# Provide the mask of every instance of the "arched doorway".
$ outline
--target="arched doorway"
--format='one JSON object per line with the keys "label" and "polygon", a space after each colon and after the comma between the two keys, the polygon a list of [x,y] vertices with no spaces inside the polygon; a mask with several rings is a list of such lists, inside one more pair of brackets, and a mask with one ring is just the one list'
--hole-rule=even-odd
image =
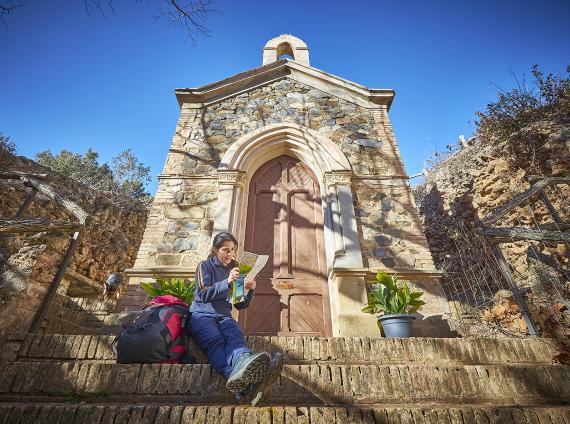
{"label": "arched doorway", "polygon": [[250,307],[239,313],[239,321],[246,335],[305,336],[320,336],[331,335],[330,308],[327,282],[323,228],[323,217],[319,185],[312,171],[300,161],[290,156],[280,156],[263,165],[254,175],[250,181],[244,250],[269,255],[269,261],[258,277],[255,297]]}

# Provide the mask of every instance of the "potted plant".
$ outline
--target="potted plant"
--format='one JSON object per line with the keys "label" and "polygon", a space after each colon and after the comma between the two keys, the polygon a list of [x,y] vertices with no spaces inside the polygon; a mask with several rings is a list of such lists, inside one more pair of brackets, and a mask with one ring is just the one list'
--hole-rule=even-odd
{"label": "potted plant", "polygon": [[399,285],[398,276],[394,274],[391,276],[384,272],[378,272],[376,278],[378,287],[368,293],[368,304],[361,310],[364,312],[377,315],[379,323],[383,326],[385,337],[410,337],[411,331],[411,322],[416,318],[412,314],[418,311],[425,302],[419,299],[424,294],[421,291],[411,292],[409,288],[405,282]]}
{"label": "potted plant", "polygon": [[158,296],[169,295],[174,296],[189,306],[194,299],[195,291],[195,282],[192,280],[186,280],[182,278],[176,278],[164,279],[158,276],[154,276],[156,283],[149,283],[141,282],[140,285],[143,290],[148,294],[151,299]]}

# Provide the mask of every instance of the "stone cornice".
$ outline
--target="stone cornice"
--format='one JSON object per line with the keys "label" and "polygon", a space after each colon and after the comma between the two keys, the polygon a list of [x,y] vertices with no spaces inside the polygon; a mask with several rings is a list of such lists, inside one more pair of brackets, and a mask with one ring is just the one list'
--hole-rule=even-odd
{"label": "stone cornice", "polygon": [[325,185],[328,189],[328,187],[333,187],[339,184],[344,185],[350,185],[351,183],[353,174],[352,171],[331,171],[324,174]]}
{"label": "stone cornice", "polygon": [[334,278],[335,276],[344,277],[364,277],[367,283],[374,284],[377,272],[384,272],[390,275],[396,274],[403,280],[437,280],[442,277],[442,272],[435,269],[425,269],[427,270],[408,268],[334,268],[329,271],[329,276]]}
{"label": "stone cornice", "polygon": [[133,268],[125,269],[125,273],[126,273],[128,277],[153,277],[157,275],[164,277],[185,277],[194,278],[195,274],[195,267],[184,267],[162,266],[154,266],[156,267],[140,268]]}
{"label": "stone cornice", "polygon": [[289,78],[321,90],[335,96],[367,108],[376,108],[380,105],[389,109],[393,100],[395,93],[393,89],[371,89],[312,67],[303,65],[291,60],[285,59],[235,75],[226,79],[207,85],[195,88],[178,88],[175,92],[179,105],[187,103],[207,105],[212,104],[284,78]]}
{"label": "stone cornice", "polygon": [[382,180],[386,181],[397,180],[409,180],[409,177],[405,175],[376,175],[354,174],[352,178],[353,181],[362,180]]}
{"label": "stone cornice", "polygon": [[189,180],[215,180],[217,179],[217,175],[193,175],[171,174],[161,174],[156,177],[160,180],[172,179]]}
{"label": "stone cornice", "polygon": [[246,176],[245,172],[241,171],[233,170],[218,170],[218,184],[232,185],[232,186],[236,185],[244,189],[246,182]]}

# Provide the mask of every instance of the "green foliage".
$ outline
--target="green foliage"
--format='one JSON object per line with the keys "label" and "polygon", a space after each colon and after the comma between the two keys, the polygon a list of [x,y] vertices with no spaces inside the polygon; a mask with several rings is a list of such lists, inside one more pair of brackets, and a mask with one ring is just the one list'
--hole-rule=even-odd
{"label": "green foliage", "polygon": [[96,190],[109,191],[145,201],[149,199],[149,194],[145,192],[145,186],[150,180],[150,167],[145,167],[128,149],[112,158],[112,166],[106,163],[100,164],[98,160],[99,156],[93,149],[89,148],[84,155],[64,150],[55,155],[49,150],[39,152],[36,156],[36,161],[42,165],[48,167],[61,174],[79,181]]}
{"label": "green foliage", "polygon": [[361,310],[364,312],[377,315],[410,314],[417,312],[421,306],[426,303],[419,299],[423,294],[423,292],[411,292],[405,281],[399,288],[398,283],[398,278],[395,274],[391,277],[386,273],[382,272],[378,272],[377,277],[377,288],[369,292],[368,297],[368,304]]}
{"label": "green foliage", "polygon": [[193,301],[195,293],[195,282],[192,280],[188,280],[181,278],[176,278],[164,279],[158,276],[155,276],[156,283],[147,283],[141,282],[140,285],[143,290],[148,294],[150,298],[163,295],[171,295],[176,297],[189,305]]}
{"label": "green foliage", "polygon": [[531,69],[533,80],[531,87],[527,87],[525,80],[521,81],[513,74],[517,87],[507,91],[499,89],[497,100],[489,103],[484,111],[477,112],[478,120],[476,124],[479,135],[485,137],[494,135],[503,138],[507,137],[516,131],[533,122],[554,117],[561,115],[570,116],[570,66],[566,69],[567,76],[564,78],[550,73],[545,76],[535,64]]}
{"label": "green foliage", "polygon": [[119,191],[132,197],[137,198],[142,198],[149,197],[149,194],[145,192],[145,186],[150,180],[150,167],[145,166],[131,153],[130,148],[117,155],[112,158],[112,167],[113,178],[115,182],[119,187]]}
{"label": "green foliage", "polygon": [[0,133],[0,150],[5,150],[13,154],[15,154],[16,150],[16,146],[9,136],[5,136],[1,131]]}

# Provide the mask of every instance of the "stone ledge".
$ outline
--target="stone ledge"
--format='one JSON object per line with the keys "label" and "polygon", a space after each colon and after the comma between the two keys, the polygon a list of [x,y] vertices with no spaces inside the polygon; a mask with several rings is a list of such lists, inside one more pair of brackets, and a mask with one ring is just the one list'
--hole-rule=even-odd
{"label": "stone ledge", "polygon": [[458,408],[448,408],[435,406],[395,408],[380,406],[362,408],[352,407],[275,406],[254,408],[243,406],[216,406],[136,405],[116,405],[94,404],[87,405],[67,404],[52,404],[48,405],[19,403],[13,404],[0,404],[0,422],[43,422],[51,424],[82,424],[87,422],[98,424],[111,422],[120,423],[139,423],[143,424],[164,423],[176,424],[187,423],[217,423],[224,424],[247,423],[272,424],[342,424],[346,423],[359,424],[402,424],[437,424],[441,423],[454,424],[496,423],[515,424],[556,423],[570,422],[570,408],[566,407],[516,407],[494,408],[477,406]]}
{"label": "stone ledge", "polygon": [[152,277],[158,275],[165,277],[182,277],[195,278],[195,267],[184,267],[162,266],[154,266],[156,267],[140,268],[131,268],[125,269],[125,272],[129,278],[134,277],[140,278],[141,277]]}
{"label": "stone ledge", "polygon": [[367,283],[373,283],[378,272],[384,272],[391,275],[396,273],[402,280],[438,280],[442,275],[441,271],[434,269],[422,269],[398,267],[388,268],[383,268],[374,267],[370,268],[335,268],[329,271],[331,277],[337,276],[348,277],[364,277]]}
{"label": "stone ledge", "polygon": [[335,424],[348,423],[380,423],[384,424],[401,423],[417,423],[428,424],[445,422],[451,424],[484,423],[494,422],[509,423],[561,423],[568,422],[570,415],[569,409],[564,407],[500,408],[470,407],[460,408],[425,407],[403,408],[392,408],[380,406],[369,408],[275,406],[259,408],[251,408],[240,406],[183,406],[165,405],[161,406],[135,405],[83,405],[57,404],[51,405],[5,404],[0,406],[0,419],[4,418],[9,422],[26,422],[35,420],[50,423],[83,423],[88,421],[94,423],[112,422],[169,423],[190,423],[194,422],[225,423],[259,422],[260,424],[297,423],[311,424],[320,423]]}
{"label": "stone ledge", "polygon": [[[570,387],[567,383],[570,376],[570,367],[558,365],[504,366],[492,365],[485,366],[457,365],[450,366],[380,365],[340,366],[336,365],[285,365],[280,378],[272,387],[266,402],[273,403],[319,405],[362,405],[382,403],[396,405],[430,403],[452,405],[488,404],[493,405],[558,405],[570,403]],[[108,401],[130,402],[151,399],[155,402],[183,400],[187,403],[216,404],[235,404],[236,400],[225,387],[225,381],[207,365],[166,365],[154,364],[134,365],[83,363],[17,363],[0,363],[0,393],[3,400],[8,401],[38,397],[50,397],[57,401],[71,393],[80,393],[92,397],[103,393]]]}
{"label": "stone ledge", "polygon": [[[379,364],[414,364],[444,365],[457,364],[474,365],[497,364],[550,364],[556,352],[556,341],[552,339],[468,338],[445,339],[427,338],[392,339],[378,338],[357,338],[277,337],[247,337],[247,343],[255,351],[278,351],[284,354],[286,363],[295,364],[311,363],[360,364],[372,363]],[[6,342],[12,341],[21,343],[17,360],[92,360],[111,361],[116,358],[110,347],[115,336],[70,335],[47,335],[30,334],[7,337]],[[190,350],[199,363],[207,363],[206,356],[192,340]]]}

